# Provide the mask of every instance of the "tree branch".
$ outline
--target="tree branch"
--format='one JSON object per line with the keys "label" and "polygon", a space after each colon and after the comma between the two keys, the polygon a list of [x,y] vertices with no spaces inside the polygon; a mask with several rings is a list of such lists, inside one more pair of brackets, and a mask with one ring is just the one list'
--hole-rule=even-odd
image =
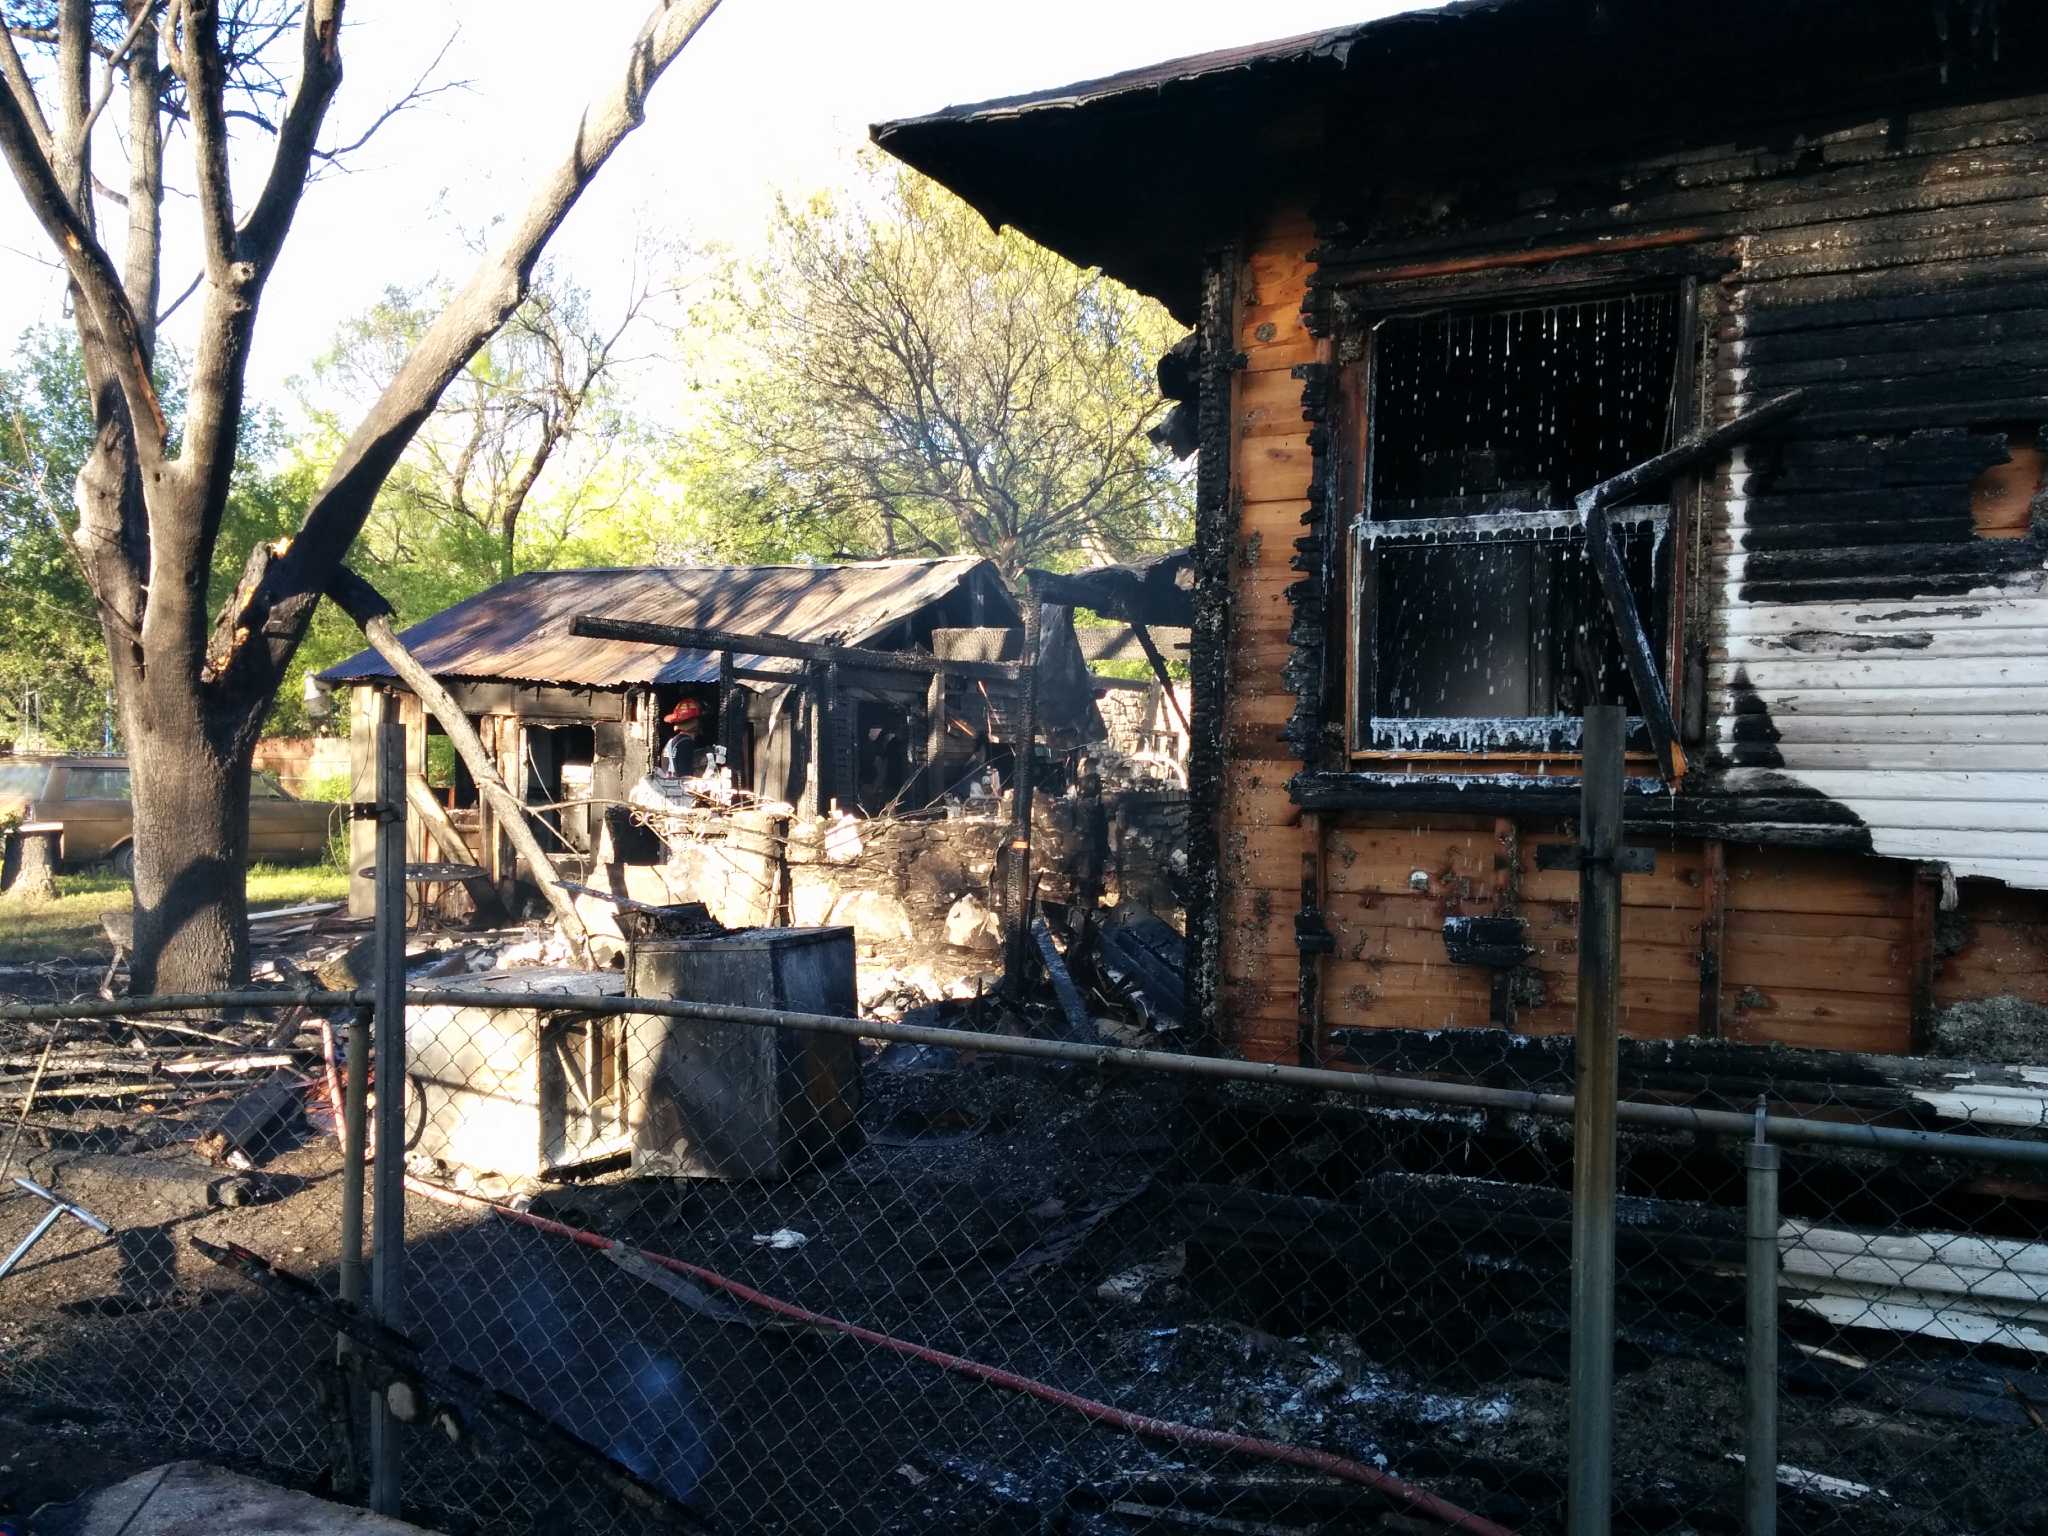
{"label": "tree branch", "polygon": [[[363,524],[381,486],[449,383],[518,307],[543,248],[617,147],[644,121],[647,96],[659,78],[716,9],[720,0],[659,0],[632,43],[621,81],[584,113],[569,154],[547,175],[505,244],[486,259],[410,352],[397,374],[345,445],[295,539],[242,613],[222,613],[213,653],[237,652],[236,634],[262,633],[265,645],[239,647],[239,659],[259,656],[255,686],[244,688],[250,698],[265,701],[309,622],[313,608]],[[313,12],[329,6],[338,19],[339,0],[312,0],[307,37],[314,37]],[[262,223],[261,209],[251,220],[252,236]]]}
{"label": "tree branch", "polygon": [[305,188],[321,126],[343,75],[339,42],[344,0],[307,0],[302,35],[302,69],[298,87],[278,131],[278,141],[267,181],[242,231],[242,253],[265,277],[279,252]]}
{"label": "tree branch", "polygon": [[[141,26],[133,43],[128,72],[130,167],[123,286],[132,312],[137,316],[138,337],[146,358],[153,360],[157,333],[162,317],[158,312],[162,281],[161,258],[163,179],[162,79],[158,56],[160,32],[153,22]],[[153,13],[157,0],[130,0],[144,17]]]}
{"label": "tree branch", "polygon": [[206,265],[209,279],[217,290],[227,290],[232,281],[229,270],[235,258],[235,236],[225,111],[226,80],[219,48],[217,0],[182,0],[183,36],[177,55],[179,76],[183,80],[194,134],[195,166]]}
{"label": "tree branch", "polygon": [[326,163],[333,163],[362,149],[390,120],[404,111],[436,96],[450,91],[470,89],[472,82],[465,80],[451,80],[429,86],[426,81],[441,65],[459,33],[451,33],[433,59],[404,93],[381,112],[357,137],[345,144],[313,152],[315,158]]}
{"label": "tree branch", "polygon": [[34,89],[16,48],[13,30],[0,18],[0,77],[17,110],[28,125],[37,150],[47,162],[54,156],[54,146],[49,127]]}
{"label": "tree branch", "polygon": [[186,302],[192,297],[204,280],[206,275],[203,269],[196,273],[187,285],[171,303],[158,313],[156,319],[159,326],[166,321]]}
{"label": "tree branch", "polygon": [[145,0],[137,9],[129,29],[115,49],[106,55],[105,69],[101,89],[86,115],[78,131],[81,139],[88,138],[93,127],[114,93],[117,68],[135,46],[144,28],[151,22],[157,0]]}
{"label": "tree branch", "polygon": [[108,342],[109,357],[136,425],[137,451],[145,469],[160,464],[167,423],[150,377],[148,357],[136,319],[109,258],[64,191],[51,162],[42,152],[34,130],[11,91],[0,92],[0,151],[37,220],[61,254],[76,290]]}

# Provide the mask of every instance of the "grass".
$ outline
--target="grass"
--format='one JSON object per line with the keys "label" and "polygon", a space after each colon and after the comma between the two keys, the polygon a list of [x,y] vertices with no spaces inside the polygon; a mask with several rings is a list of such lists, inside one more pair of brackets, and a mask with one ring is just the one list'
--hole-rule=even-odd
{"label": "grass", "polygon": [[[83,957],[106,958],[112,951],[99,921],[103,914],[128,908],[132,892],[128,881],[100,870],[60,874],[56,900],[25,902],[17,898],[0,898],[0,963]],[[326,863],[290,866],[261,864],[249,868],[245,887],[251,911],[346,897],[347,873]]]}

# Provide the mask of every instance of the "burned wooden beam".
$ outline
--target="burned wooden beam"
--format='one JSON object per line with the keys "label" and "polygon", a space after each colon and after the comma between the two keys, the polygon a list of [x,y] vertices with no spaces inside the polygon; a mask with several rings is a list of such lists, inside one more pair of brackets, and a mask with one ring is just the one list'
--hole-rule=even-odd
{"label": "burned wooden beam", "polygon": [[[1137,632],[1139,626],[1126,624],[1114,629],[1076,629],[1076,637],[1084,657],[1088,662],[1145,660],[1144,650]],[[1186,653],[1191,647],[1191,632],[1185,626],[1147,626],[1156,645],[1163,650]]]}
{"label": "burned wooden beam", "polygon": [[1049,979],[1065,1019],[1068,1038],[1084,1043],[1099,1043],[1092,1016],[1063,958],[1053,943],[1050,927],[1040,916],[1031,922],[1031,938]]}
{"label": "burned wooden beam", "polygon": [[1016,683],[1022,681],[1028,670],[1024,664],[943,659],[918,651],[892,651],[791,640],[776,636],[581,615],[571,621],[570,633],[579,638],[622,641],[677,648],[783,658],[818,664],[879,671],[930,674],[937,672],[982,681]]}
{"label": "burned wooden beam", "polygon": [[291,1129],[291,1124],[303,1108],[304,1085],[296,1076],[279,1072],[234,1098],[210,1129],[199,1138],[196,1148],[216,1164],[225,1161],[231,1153],[239,1152],[253,1162],[261,1161]]}

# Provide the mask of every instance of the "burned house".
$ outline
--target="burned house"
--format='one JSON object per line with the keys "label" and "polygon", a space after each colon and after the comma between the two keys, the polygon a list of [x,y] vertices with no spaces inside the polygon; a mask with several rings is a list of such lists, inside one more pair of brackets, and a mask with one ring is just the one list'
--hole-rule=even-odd
{"label": "burned house", "polygon": [[[971,557],[811,566],[592,569],[527,573],[503,582],[402,632],[401,642],[448,690],[473,724],[507,785],[526,800],[571,869],[586,873],[595,863],[650,863],[658,855],[617,811],[643,779],[698,785],[702,800],[782,802],[798,811],[867,810],[935,797],[978,768],[1008,761],[1000,708],[991,709],[976,677],[1020,642],[1019,608],[993,564]],[[349,689],[354,772],[361,785],[373,778],[372,728],[387,694],[408,728],[408,772],[425,777],[438,726],[382,658],[368,649],[320,675],[326,687]],[[787,641],[780,649],[836,648],[923,658],[886,671],[720,649],[583,637],[572,632],[579,618]],[[511,896],[516,860],[458,758],[437,787],[492,881]],[[428,828],[415,820],[408,832],[414,858],[428,858]],[[355,869],[369,862],[367,823],[356,823]],[[960,653],[957,684],[932,658]],[[368,911],[367,881],[358,880],[357,905]]]}
{"label": "burned house", "polygon": [[1780,1],[1680,6],[1588,0],[1461,0],[1461,4],[882,125],[875,140],[986,214],[1162,300],[1197,332],[1160,370],[1182,440],[1199,445],[1190,981],[1220,1046],[1263,1059],[1386,1060],[1371,1031],[1495,1025],[1537,1036],[1573,1027],[1577,876],[1543,861],[1576,805],[1577,716],[1590,703],[1624,703],[1630,718],[1629,834],[1657,857],[1624,884],[1624,1033],[1894,1053],[1973,1047],[1934,1034],[1941,1009],[1974,998],[2048,999],[2048,526],[2044,526],[2043,192],[2048,180],[2048,11],[2006,3]]}
{"label": "burned house", "polygon": [[[1186,863],[1178,854],[1185,799],[1173,727],[1185,707],[1171,688],[1090,674],[1088,660],[1151,654],[1161,672],[1188,604],[1185,557],[1074,576],[1033,575],[1046,589],[1033,665],[1022,661],[1029,626],[993,564],[971,557],[816,566],[538,571],[498,585],[404,631],[398,645],[451,696],[554,867],[546,873],[591,933],[616,941],[618,903],[696,901],[730,926],[829,922],[854,928],[882,987],[893,964],[936,956],[913,973],[926,992],[971,984],[996,941],[1020,745],[1029,737],[1041,762],[1033,819],[1042,846],[1036,888],[1058,898],[1074,893],[1073,846],[1089,816],[1073,797],[1080,763],[1116,765],[1115,810],[1100,817],[1119,854],[1110,882],[1171,913]],[[374,725],[388,714],[407,725],[408,847],[421,897],[440,906],[519,905],[536,881],[461,755],[436,748],[443,724],[374,650],[322,673],[324,686],[348,689],[357,799],[374,784]],[[354,909],[369,911],[373,828],[354,823]],[[1123,630],[1093,629],[1084,648],[1070,617],[1077,604],[1125,618]],[[1103,719],[1098,696],[1130,706]]]}

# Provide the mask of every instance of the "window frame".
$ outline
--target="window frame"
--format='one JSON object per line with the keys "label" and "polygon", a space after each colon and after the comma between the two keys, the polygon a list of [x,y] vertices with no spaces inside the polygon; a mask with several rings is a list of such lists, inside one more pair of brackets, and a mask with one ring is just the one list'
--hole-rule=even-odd
{"label": "window frame", "polygon": [[[1355,766],[1426,760],[1501,764],[1504,773],[1523,765],[1577,764],[1581,721],[1567,714],[1506,717],[1480,746],[1435,740],[1412,722],[1438,723],[1435,717],[1386,717],[1383,729],[1370,709],[1378,693],[1374,649],[1365,629],[1376,578],[1372,546],[1402,537],[1382,532],[1366,537],[1368,524],[1413,523],[1417,537],[1428,524],[1438,533],[1457,532],[1458,518],[1373,520],[1370,515],[1372,433],[1370,419],[1376,332],[1384,321],[1435,314],[1490,313],[1526,306],[1585,302],[1651,292],[1675,293],[1677,330],[1668,443],[1680,443],[1701,424],[1705,294],[1695,275],[1665,269],[1559,278],[1504,285],[1485,283],[1391,295],[1353,287],[1345,296],[1339,337],[1341,472],[1338,493],[1342,532],[1340,602],[1331,606],[1343,614],[1345,756]],[[1692,532],[1698,477],[1681,472],[1659,500],[1586,514],[1570,505],[1518,514],[1515,526],[1574,526],[1582,539],[1615,524],[1662,523],[1650,611],[1637,616],[1657,663],[1671,718],[1681,718],[1682,644],[1688,600],[1683,552]],[[1630,713],[1627,736],[1629,751],[1649,753],[1657,748],[1646,716]],[[1482,545],[1483,533],[1456,543]],[[1442,717],[1445,726],[1465,717]]]}

